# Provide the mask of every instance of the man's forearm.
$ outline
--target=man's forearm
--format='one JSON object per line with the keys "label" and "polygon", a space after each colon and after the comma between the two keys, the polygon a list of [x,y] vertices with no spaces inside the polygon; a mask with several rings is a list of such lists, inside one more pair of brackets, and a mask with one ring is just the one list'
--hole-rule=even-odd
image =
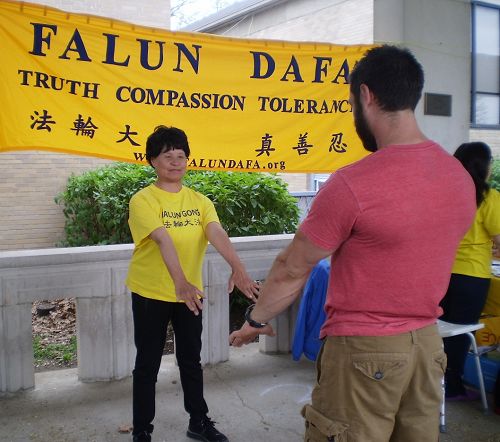
{"label": "man's forearm", "polygon": [[[250,319],[259,323],[266,323],[278,315],[294,302],[300,295],[311,271],[318,261],[332,254],[334,249],[328,250],[319,247],[309,240],[306,235],[299,230],[288,247],[277,256],[262,287],[256,304],[250,314]],[[257,334],[274,335],[271,324],[261,328],[255,327],[249,322],[245,322],[240,330],[232,332],[229,339],[231,345],[240,346],[252,342]]]}
{"label": "man's forearm", "polygon": [[287,250],[279,254],[274,262],[268,276],[265,281],[260,291],[260,295],[251,315],[253,320],[260,322],[267,322],[278,315],[294,302],[296,298],[300,295],[312,268],[305,268],[298,271],[291,268],[287,258]]}

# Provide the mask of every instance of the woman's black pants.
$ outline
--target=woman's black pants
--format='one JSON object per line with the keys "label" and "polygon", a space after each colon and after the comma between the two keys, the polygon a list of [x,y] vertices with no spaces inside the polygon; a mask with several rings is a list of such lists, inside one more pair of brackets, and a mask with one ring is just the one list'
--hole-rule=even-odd
{"label": "woman's black pants", "polygon": [[[474,324],[478,322],[486,300],[490,284],[490,279],[474,277],[460,274],[452,274],[447,292],[440,304],[443,309],[443,315],[439,318],[448,322],[462,324]],[[463,395],[465,391],[462,381],[462,377],[464,370],[465,361],[470,343],[469,338],[464,334],[443,339],[445,352],[448,360],[445,379],[446,383],[446,395],[450,396]]]}
{"label": "woman's black pants", "polygon": [[203,375],[200,356],[201,349],[202,313],[196,316],[188,309],[184,303],[157,301],[132,293],[132,306],[134,325],[134,338],[137,352],[133,374],[133,435],[138,434],[144,431],[152,432],[155,413],[155,387],[163,353],[168,325],[171,320],[175,338],[175,351],[180,373],[181,384],[184,392],[184,409],[195,419],[205,416],[209,411],[203,395]]}

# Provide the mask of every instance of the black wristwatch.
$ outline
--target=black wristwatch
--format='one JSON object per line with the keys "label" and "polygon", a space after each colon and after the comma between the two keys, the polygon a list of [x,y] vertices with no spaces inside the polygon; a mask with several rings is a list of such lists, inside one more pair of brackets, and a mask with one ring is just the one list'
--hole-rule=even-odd
{"label": "black wristwatch", "polygon": [[251,313],[255,306],[255,304],[252,304],[246,309],[244,317],[246,321],[251,327],[256,328],[262,328],[269,324],[267,322],[263,323],[258,322],[253,320],[250,316]]}

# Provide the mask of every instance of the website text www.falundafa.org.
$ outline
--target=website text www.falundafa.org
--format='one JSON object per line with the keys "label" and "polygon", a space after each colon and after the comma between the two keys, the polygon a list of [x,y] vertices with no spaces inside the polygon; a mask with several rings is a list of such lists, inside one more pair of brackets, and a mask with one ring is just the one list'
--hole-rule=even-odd
{"label": "website text www.falundafa.org", "polygon": [[[217,159],[195,158],[190,158],[188,162],[188,167],[200,169],[214,170],[218,169],[247,170],[263,170],[276,171],[280,170],[282,171],[286,169],[286,161],[264,161],[256,159],[243,159],[239,160],[235,159]],[[141,161],[145,160],[145,154],[141,152],[134,152],[134,160]]]}

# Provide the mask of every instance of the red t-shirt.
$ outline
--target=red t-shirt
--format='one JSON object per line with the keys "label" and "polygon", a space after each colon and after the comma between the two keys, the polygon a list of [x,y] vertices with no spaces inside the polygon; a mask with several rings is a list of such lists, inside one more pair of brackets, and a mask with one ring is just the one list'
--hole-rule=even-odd
{"label": "red t-shirt", "polygon": [[376,336],[399,334],[435,323],[442,312],[439,303],[446,291],[457,246],[471,224],[476,209],[474,184],[462,165],[432,140],[413,145],[394,145],[388,146],[357,162],[341,169],[331,176],[316,196],[308,216],[300,226],[301,230],[316,246],[333,251],[329,286],[325,307],[327,317],[320,336],[347,336],[351,335]]}

